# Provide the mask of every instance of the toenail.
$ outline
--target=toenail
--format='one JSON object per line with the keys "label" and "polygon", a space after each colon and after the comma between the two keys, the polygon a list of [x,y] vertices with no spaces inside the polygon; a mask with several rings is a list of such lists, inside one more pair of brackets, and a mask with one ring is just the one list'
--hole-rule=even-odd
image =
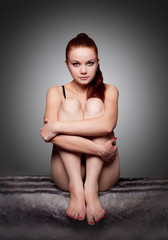
{"label": "toenail", "polygon": [[74,219],[77,219],[77,217],[74,217]]}
{"label": "toenail", "polygon": [[92,222],[91,220],[90,224],[94,224],[93,220]]}
{"label": "toenail", "polygon": [[83,217],[79,217],[79,219],[83,219]]}
{"label": "toenail", "polygon": [[100,220],[98,219],[94,220],[97,222]]}

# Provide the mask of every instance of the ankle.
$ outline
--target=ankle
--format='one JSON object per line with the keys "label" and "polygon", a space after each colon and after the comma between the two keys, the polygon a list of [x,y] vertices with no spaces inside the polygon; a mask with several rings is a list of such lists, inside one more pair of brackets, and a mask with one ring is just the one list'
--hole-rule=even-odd
{"label": "ankle", "polygon": [[91,191],[98,192],[98,183],[94,181],[90,181],[86,180],[84,184],[84,189],[88,191]]}
{"label": "ankle", "polygon": [[81,181],[77,182],[72,182],[72,180],[69,184],[70,193],[73,194],[78,194],[82,192],[83,192],[84,188],[83,187],[83,182],[82,181],[80,182]]}

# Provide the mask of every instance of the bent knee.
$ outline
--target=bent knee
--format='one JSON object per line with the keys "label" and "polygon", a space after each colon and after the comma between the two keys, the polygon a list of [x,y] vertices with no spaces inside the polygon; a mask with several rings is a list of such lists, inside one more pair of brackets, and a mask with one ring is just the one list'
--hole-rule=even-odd
{"label": "bent knee", "polygon": [[61,109],[65,112],[77,112],[81,109],[81,105],[78,99],[74,98],[67,98],[69,99],[65,99],[62,104],[61,107]]}
{"label": "bent knee", "polygon": [[92,97],[94,98],[89,98],[86,103],[85,114],[85,118],[89,118],[98,117],[102,115],[103,115],[104,111],[104,104],[100,98],[96,98]]}
{"label": "bent knee", "polygon": [[64,100],[61,106],[59,113],[59,120],[65,121],[68,120],[82,120],[83,118],[83,113],[81,107],[81,105],[78,99],[74,98],[68,98]]}

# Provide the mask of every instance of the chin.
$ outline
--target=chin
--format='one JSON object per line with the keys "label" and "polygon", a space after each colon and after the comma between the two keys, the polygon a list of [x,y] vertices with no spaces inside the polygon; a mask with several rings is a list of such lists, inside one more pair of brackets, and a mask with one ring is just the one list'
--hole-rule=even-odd
{"label": "chin", "polygon": [[82,85],[86,85],[90,84],[90,83],[93,79],[92,80],[88,79],[87,80],[83,80],[82,82],[82,80],[78,81],[77,82]]}

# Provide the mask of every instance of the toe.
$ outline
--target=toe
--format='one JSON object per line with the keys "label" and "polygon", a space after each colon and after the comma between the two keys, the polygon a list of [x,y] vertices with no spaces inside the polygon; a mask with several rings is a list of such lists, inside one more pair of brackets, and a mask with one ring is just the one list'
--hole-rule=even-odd
{"label": "toe", "polygon": [[94,219],[97,223],[99,220],[99,215],[97,214],[94,215]]}
{"label": "toe", "polygon": [[89,221],[88,224],[90,225],[94,225],[96,223],[93,221]]}
{"label": "toe", "polygon": [[71,211],[67,210],[66,213],[67,216],[69,216],[69,212]]}
{"label": "toe", "polygon": [[101,210],[100,212],[99,210],[99,214],[98,214],[100,218],[104,217],[104,211]]}
{"label": "toe", "polygon": [[72,211],[72,215],[71,213],[73,219],[75,216],[75,211]]}
{"label": "toe", "polygon": [[89,226],[90,225],[94,225],[95,223],[92,216],[90,214],[89,216],[87,216]]}
{"label": "toe", "polygon": [[85,218],[85,214],[86,213],[82,212],[79,214],[78,220],[84,220]]}
{"label": "toe", "polygon": [[72,215],[72,211],[71,209],[68,213],[68,216],[72,218],[73,216]]}
{"label": "toe", "polygon": [[73,218],[74,216],[75,221],[78,217],[78,214],[79,213],[75,212]]}
{"label": "toe", "polygon": [[104,215],[103,211],[100,211],[99,216],[102,218]]}

